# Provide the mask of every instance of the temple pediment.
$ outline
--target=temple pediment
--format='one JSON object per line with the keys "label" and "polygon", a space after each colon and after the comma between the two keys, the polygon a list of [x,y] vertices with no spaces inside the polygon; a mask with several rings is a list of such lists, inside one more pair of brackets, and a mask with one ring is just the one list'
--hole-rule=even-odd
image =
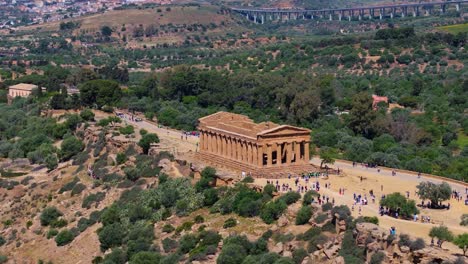
{"label": "temple pediment", "polygon": [[311,131],[309,129],[291,126],[289,125],[280,125],[282,126],[275,127],[268,130],[265,130],[257,134],[257,136],[267,137],[270,136],[279,136],[304,135],[309,135]]}

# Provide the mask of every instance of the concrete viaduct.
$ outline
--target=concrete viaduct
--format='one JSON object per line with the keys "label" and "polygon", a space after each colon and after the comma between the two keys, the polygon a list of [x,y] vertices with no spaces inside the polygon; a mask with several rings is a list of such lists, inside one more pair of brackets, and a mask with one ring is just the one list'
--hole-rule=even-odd
{"label": "concrete viaduct", "polygon": [[456,1],[431,2],[404,4],[373,6],[346,8],[328,9],[317,10],[295,9],[280,9],[258,8],[242,8],[232,7],[231,11],[244,15],[248,20],[262,24],[269,20],[275,20],[282,21],[302,19],[315,19],[340,20],[338,21],[346,20],[350,21],[353,20],[372,19],[377,18],[381,20],[385,18],[403,17],[411,16],[415,17],[423,15],[440,14],[444,14],[450,7],[459,12],[462,10],[462,5],[467,4],[468,0],[458,0]]}

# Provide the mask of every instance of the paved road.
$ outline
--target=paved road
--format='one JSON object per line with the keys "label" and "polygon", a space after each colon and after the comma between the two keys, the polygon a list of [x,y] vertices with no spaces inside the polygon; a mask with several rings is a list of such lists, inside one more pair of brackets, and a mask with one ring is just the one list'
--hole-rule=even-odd
{"label": "paved road", "polygon": [[[377,168],[366,168],[359,165],[355,167],[348,163],[340,161],[335,161],[335,163],[330,167],[334,168],[338,168],[346,173],[347,171],[351,171],[355,174],[359,174],[360,172],[364,173],[368,173],[376,175],[381,175],[390,177],[394,177],[398,179],[402,179],[410,181],[418,182],[427,181],[433,182],[439,184],[444,181],[430,177],[426,177],[423,175],[419,179],[416,174],[412,174],[401,172],[397,172],[396,176],[391,176],[392,169],[387,169],[381,168],[380,174],[377,170]],[[451,186],[453,190],[456,190],[464,194],[467,187],[468,189],[468,184],[459,184],[451,182],[446,182]],[[314,157],[310,160],[312,164],[320,166],[321,161],[318,157]]]}

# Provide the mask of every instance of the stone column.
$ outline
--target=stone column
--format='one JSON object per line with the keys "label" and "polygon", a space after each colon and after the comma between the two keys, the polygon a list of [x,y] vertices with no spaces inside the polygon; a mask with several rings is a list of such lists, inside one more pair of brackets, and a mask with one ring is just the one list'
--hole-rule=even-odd
{"label": "stone column", "polygon": [[229,137],[226,138],[227,144],[227,156],[228,158],[232,158],[232,153],[231,142],[231,138]]}
{"label": "stone column", "polygon": [[252,164],[257,166],[258,164],[258,156],[257,147],[256,145],[252,145]]}
{"label": "stone column", "polygon": [[242,159],[243,163],[248,163],[247,142],[244,141],[242,147]]}
{"label": "stone column", "polygon": [[207,145],[208,141],[207,134],[204,130],[203,135],[204,139],[203,148],[206,152],[207,149]]}
{"label": "stone column", "polygon": [[309,142],[307,141],[305,142],[304,143],[304,155],[306,164],[308,164],[310,161],[309,152],[310,154],[309,149]]}
{"label": "stone column", "polygon": [[272,149],[271,144],[268,144],[267,147],[267,167],[271,167],[272,165]]}
{"label": "stone column", "polygon": [[257,146],[257,164],[259,167],[263,167],[263,158],[264,150],[264,146]]}
{"label": "stone column", "polygon": [[199,151],[202,151],[204,146],[203,145],[205,141],[204,140],[204,133],[201,131],[200,130],[199,141],[198,145]]}
{"label": "stone column", "polygon": [[295,161],[298,165],[299,164],[301,163],[300,150],[301,143],[299,142],[295,142],[295,157],[296,155]]}
{"label": "stone column", "polygon": [[233,159],[237,160],[237,140],[238,139],[234,138],[232,140],[232,151]]}
{"label": "stone column", "polygon": [[250,159],[250,155],[252,148],[251,150],[250,143],[251,142],[245,142],[245,161],[248,165],[249,164],[253,161]]}
{"label": "stone column", "polygon": [[207,147],[207,151],[210,152],[212,151],[212,137],[211,133],[208,132],[207,135],[207,144],[206,142]]}
{"label": "stone column", "polygon": [[228,146],[228,140],[227,136],[223,136],[223,143],[224,149],[223,147],[224,151],[223,152],[225,157],[229,157]]}
{"label": "stone column", "polygon": [[282,165],[282,145],[280,143],[276,143],[277,155],[277,164],[275,165],[280,166]]}
{"label": "stone column", "polygon": [[237,160],[242,161],[242,144],[240,140],[238,138],[237,145]]}
{"label": "stone column", "polygon": [[213,152],[214,154],[218,154],[218,135],[215,133],[213,136]]}
{"label": "stone column", "polygon": [[290,142],[286,143],[286,164],[289,165],[291,164],[292,156],[292,144],[293,143]]}

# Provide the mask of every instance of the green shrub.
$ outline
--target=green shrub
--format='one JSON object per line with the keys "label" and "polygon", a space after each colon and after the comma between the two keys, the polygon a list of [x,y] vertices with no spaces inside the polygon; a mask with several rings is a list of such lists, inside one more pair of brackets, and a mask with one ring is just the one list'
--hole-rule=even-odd
{"label": "green shrub", "polygon": [[242,262],[247,255],[245,248],[237,244],[228,244],[230,245],[223,246],[222,250],[217,260],[217,264],[233,264],[242,263]]}
{"label": "green shrub", "polygon": [[381,264],[383,262],[385,255],[382,251],[378,251],[380,252],[377,252],[373,254],[369,263],[370,264]]}
{"label": "green shrub", "polygon": [[418,250],[422,249],[426,247],[425,241],[421,238],[417,238],[417,239],[411,242],[409,247],[412,252]]}
{"label": "green shrub", "polygon": [[319,248],[316,246],[320,245],[322,245],[324,244],[328,241],[328,237],[322,234],[318,234],[320,235],[313,236],[309,241],[308,246],[308,252],[311,253],[317,250]]}
{"label": "green shrub", "polygon": [[324,222],[324,221],[328,219],[328,214],[320,214],[316,216],[315,221],[316,223],[320,224]]}
{"label": "green shrub", "polygon": [[169,238],[164,238],[166,239],[162,240],[162,243],[165,254],[166,253],[170,252],[174,250],[178,247],[178,245],[177,241],[173,240]]}
{"label": "green shrub", "polygon": [[244,183],[253,183],[254,181],[253,177],[249,176],[245,177],[242,181]]}
{"label": "green shrub", "polygon": [[149,133],[142,136],[142,137],[138,143],[139,146],[143,149],[143,153],[147,154],[150,147],[152,143],[159,143],[160,140],[159,139],[157,135],[153,133]]}
{"label": "green shrub", "polygon": [[349,231],[346,231],[344,236],[339,254],[341,256],[345,259],[345,263],[364,263],[365,258],[364,260],[365,249],[358,247],[355,242],[352,231],[347,230]]}
{"label": "green shrub", "polygon": [[71,136],[64,139],[61,144],[60,156],[62,161],[66,161],[70,159],[72,157],[79,153],[83,150],[84,146],[83,142],[82,142],[77,138],[73,136]]}
{"label": "green shrub", "polygon": [[91,194],[90,194],[84,198],[82,204],[82,208],[85,208],[90,209],[92,204],[94,203],[98,204],[103,200],[104,200],[106,193],[104,192],[99,192]]}
{"label": "green shrub", "polygon": [[461,220],[460,225],[463,226],[468,226],[468,214],[464,214],[461,216]]}
{"label": "green shrub", "polygon": [[69,223],[64,219],[60,218],[61,219],[58,219],[54,221],[52,221],[49,225],[52,227],[56,228],[60,228],[65,226]]}
{"label": "green shrub", "polygon": [[172,225],[168,224],[165,224],[162,228],[162,232],[169,233],[173,232],[175,229]]}
{"label": "green shrub", "polygon": [[4,255],[1,255],[0,253],[0,264],[7,263],[8,259],[8,257]]}
{"label": "green shrub", "polygon": [[120,165],[126,162],[127,160],[127,155],[126,157],[125,153],[118,153],[116,157],[117,166],[118,165]]}
{"label": "green shrub", "polygon": [[364,222],[368,223],[372,223],[378,225],[379,223],[379,222],[378,218],[374,216],[374,217],[365,216],[361,217],[363,216],[359,217],[355,220],[357,224],[358,223]]}
{"label": "green shrub", "polygon": [[58,220],[59,217],[63,215],[57,208],[53,207],[46,207],[42,212],[40,216],[40,221],[42,226],[47,226],[53,222]]}
{"label": "green shrub", "polygon": [[325,213],[326,212],[332,209],[333,208],[333,204],[330,203],[326,203],[322,205],[322,209]]}
{"label": "green shrub", "polygon": [[295,263],[297,264],[301,264],[305,257],[309,255],[308,254],[307,251],[302,248],[301,248],[294,250],[292,253],[292,257]]}
{"label": "green shrub", "polygon": [[210,246],[208,245],[218,246],[218,245],[222,238],[217,232],[213,231],[209,230],[211,231],[201,231],[198,237],[201,246]]}
{"label": "green shrub", "polygon": [[192,226],[193,226],[194,223],[190,221],[185,221],[187,222],[182,223],[182,225],[180,225],[180,226],[176,228],[176,232],[179,233],[185,230],[186,231],[190,231]]}
{"label": "green shrub", "polygon": [[79,181],[80,181],[78,177],[74,177],[74,179],[70,182],[67,183],[63,186],[62,187],[59,191],[58,193],[61,194],[64,192],[69,191],[71,191]]}
{"label": "green shrub", "polygon": [[84,109],[80,112],[80,116],[83,120],[88,121],[94,121],[94,117],[95,117],[94,113],[89,109]]}
{"label": "green shrub", "polygon": [[260,216],[263,221],[268,224],[270,224],[274,221],[278,219],[287,207],[286,203],[282,200],[279,199],[275,201],[271,201],[264,205],[262,209],[261,208]]}
{"label": "green shrub", "polygon": [[310,219],[312,215],[312,208],[309,206],[302,206],[299,211],[296,217],[296,222],[295,220],[296,225],[303,225],[309,222]]}
{"label": "green shrub", "polygon": [[196,247],[196,245],[198,242],[198,240],[196,236],[189,234],[185,234],[187,235],[182,236],[179,242],[179,251],[184,254],[188,253],[189,252]]}
{"label": "green shrub", "polygon": [[71,192],[71,196],[73,196],[79,194],[86,189],[86,186],[83,184],[80,183],[76,184],[73,188]]}
{"label": "green shrub", "polygon": [[232,218],[227,219],[224,223],[223,226],[223,228],[227,229],[225,228],[228,228],[233,227],[237,225],[237,223],[236,219]]}
{"label": "green shrub", "polygon": [[194,222],[198,224],[205,222],[203,221],[205,221],[203,217],[204,216],[198,215],[196,217],[195,215]]}
{"label": "green shrub", "polygon": [[129,263],[132,264],[154,263],[160,263],[160,261],[162,258],[163,257],[159,254],[155,252],[147,251],[140,251],[132,256]]}
{"label": "green shrub", "polygon": [[131,125],[127,125],[127,126],[119,128],[119,132],[124,135],[129,135],[134,133],[134,127]]}
{"label": "green shrub", "polygon": [[311,205],[311,204],[314,200],[314,198],[319,196],[319,195],[316,191],[312,190],[310,190],[304,194],[303,201],[303,205]]}
{"label": "green shrub", "polygon": [[280,233],[274,233],[272,237],[273,240],[277,243],[282,242],[280,243],[285,243],[293,240],[294,239],[294,235],[291,233],[284,233],[286,234]]}
{"label": "green shrub", "polygon": [[51,230],[50,228],[46,235],[46,238],[49,239],[56,236],[58,234],[58,230],[53,228]]}
{"label": "green shrub", "polygon": [[314,237],[320,235],[322,231],[321,230],[319,227],[312,227],[305,232],[296,236],[296,240],[305,241],[311,240]]}
{"label": "green shrub", "polygon": [[271,184],[266,184],[268,185],[265,185],[263,189],[263,193],[271,197],[273,197],[273,193],[277,191],[276,190],[275,186]]}
{"label": "green shrub", "polygon": [[300,194],[296,192],[291,191],[281,196],[279,199],[283,201],[288,205],[292,204],[298,201],[301,197],[301,195]]}
{"label": "green shrub", "polygon": [[[123,242],[124,237],[125,239],[126,233],[124,227],[119,223],[112,223],[114,224],[109,224],[98,230],[98,235],[100,243],[101,250],[105,251],[106,250],[113,247],[118,246],[120,246]],[[103,213],[103,217],[104,217],[107,211],[107,210]],[[103,221],[103,225],[105,222],[107,221]]]}
{"label": "green shrub", "polygon": [[73,241],[74,237],[73,233],[69,230],[62,230],[56,235],[55,240],[57,246],[62,246],[68,244],[72,241]]}
{"label": "green shrub", "polygon": [[207,260],[207,255],[212,255],[216,254],[217,249],[215,246],[211,245],[207,246],[199,246],[192,250],[189,254],[189,260],[194,261],[202,261]]}

